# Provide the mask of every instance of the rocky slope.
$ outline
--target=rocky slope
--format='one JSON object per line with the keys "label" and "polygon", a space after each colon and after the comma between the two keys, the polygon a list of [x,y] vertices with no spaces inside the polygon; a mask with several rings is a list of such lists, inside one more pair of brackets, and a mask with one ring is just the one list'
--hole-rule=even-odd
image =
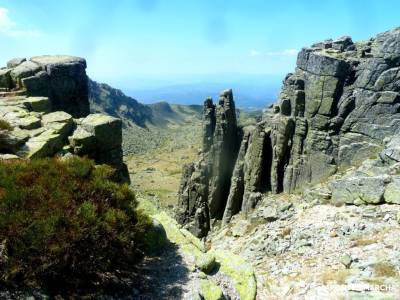
{"label": "rocky slope", "polygon": [[0,116],[3,123],[11,126],[2,128],[0,132],[0,148],[2,159],[13,158],[37,158],[69,154],[86,155],[93,159],[100,164],[105,163],[117,168],[122,180],[129,180],[126,167],[122,159],[122,123],[120,119],[100,114],[89,114],[88,87],[88,79],[86,73],[86,61],[81,58],[66,56],[42,56],[29,59],[14,59],[8,62],[6,68],[0,69]]}
{"label": "rocky slope", "polygon": [[[216,106],[209,100],[205,101],[203,153],[198,163],[186,167],[180,193],[181,210],[177,218],[199,236],[205,236],[213,219],[229,222],[232,215],[240,211],[248,212],[255,207],[265,192],[275,193],[301,191],[307,186],[324,181],[339,170],[358,165],[367,158],[375,156],[385,148],[385,141],[398,133],[400,101],[399,94],[400,28],[383,33],[365,42],[355,43],[348,37],[318,43],[309,48],[305,48],[299,53],[295,72],[286,76],[278,103],[269,108],[263,116],[263,120],[254,127],[239,128],[232,112],[233,101],[231,92],[224,92]],[[330,185],[333,192],[332,201],[361,204],[366,203],[394,202],[383,197],[385,188],[398,179],[391,177],[349,176],[341,179],[341,183]],[[396,157],[389,149],[381,163],[389,164],[396,162]],[[365,197],[366,187],[372,188],[380,186],[373,197]]]}
{"label": "rocky slope", "polygon": [[138,101],[126,95],[121,91],[103,83],[98,83],[89,79],[89,96],[90,108],[92,113],[104,113],[124,120],[125,126],[130,126],[133,124],[143,127],[152,120],[152,112],[151,108],[138,102]]}
{"label": "rocky slope", "polygon": [[240,256],[253,266],[257,283],[257,299],[305,299],[397,299],[400,292],[400,245],[398,239],[400,231],[399,218],[400,206],[387,204],[354,206],[334,206],[329,203],[321,203],[321,198],[307,200],[301,195],[280,194],[264,196],[255,210],[247,214],[241,213],[234,216],[229,224],[216,227],[207,237],[207,243],[213,250],[228,251]]}

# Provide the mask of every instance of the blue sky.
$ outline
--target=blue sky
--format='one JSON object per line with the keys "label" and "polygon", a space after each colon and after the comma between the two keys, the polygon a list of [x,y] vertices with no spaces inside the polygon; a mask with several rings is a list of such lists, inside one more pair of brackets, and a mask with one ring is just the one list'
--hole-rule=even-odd
{"label": "blue sky", "polygon": [[400,10],[400,1],[371,0],[323,1],[306,0],[302,1],[232,0],[63,0],[0,0],[0,59],[3,66],[8,59],[18,56],[28,57],[43,54],[69,54],[85,57],[88,62],[88,73],[92,78],[123,88],[129,88],[149,85],[160,86],[167,83],[182,83],[217,79],[244,78],[254,76],[282,76],[294,68],[297,51],[302,47],[327,38],[350,35],[356,40],[369,38],[377,33],[400,25],[398,14]]}

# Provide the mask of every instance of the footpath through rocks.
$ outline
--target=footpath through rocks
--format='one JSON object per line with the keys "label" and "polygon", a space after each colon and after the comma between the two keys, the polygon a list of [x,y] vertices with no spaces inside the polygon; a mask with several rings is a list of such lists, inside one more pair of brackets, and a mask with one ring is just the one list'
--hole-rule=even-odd
{"label": "footpath through rocks", "polygon": [[256,282],[253,268],[241,257],[233,254],[226,250],[216,250],[205,246],[203,242],[198,239],[186,230],[181,228],[178,223],[165,212],[157,210],[150,201],[139,197],[140,207],[149,213],[154,221],[154,233],[149,238],[150,245],[154,250],[154,254],[146,257],[138,267],[137,272],[140,283],[138,281],[137,287],[133,292],[134,299],[196,299],[217,300],[222,299],[251,300],[256,299]]}

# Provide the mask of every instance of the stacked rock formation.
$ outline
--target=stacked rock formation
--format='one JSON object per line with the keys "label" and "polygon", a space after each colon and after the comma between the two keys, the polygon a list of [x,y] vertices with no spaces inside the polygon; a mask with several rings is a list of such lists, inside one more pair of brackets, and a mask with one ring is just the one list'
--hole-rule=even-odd
{"label": "stacked rock formation", "polygon": [[179,190],[180,200],[180,209],[177,215],[179,222],[184,224],[188,224],[189,229],[197,236],[204,236],[210,228],[210,219],[215,218],[219,219],[222,218],[228,195],[230,186],[230,180],[233,170],[237,154],[238,143],[240,142],[236,120],[236,112],[231,89],[221,93],[218,104],[214,105],[212,99],[207,99],[204,104],[203,141],[203,151],[200,159],[197,163],[184,166],[182,182]]}
{"label": "stacked rock formation", "polygon": [[20,58],[13,59],[7,63],[7,67],[0,70],[0,91],[5,92],[13,91],[17,94],[21,94],[29,96],[38,96],[49,97],[52,111],[64,111],[70,114],[74,117],[82,117],[89,114],[88,88],[88,79],[86,73],[86,61],[82,58],[67,56],[38,56],[30,59]]}
{"label": "stacked rock formation", "polygon": [[[311,47],[302,49],[298,55],[296,70],[285,78],[278,102],[265,111],[262,121],[252,128],[237,129],[237,136],[241,136],[241,146],[237,156],[236,142],[232,143],[230,158],[237,157],[233,164],[233,176],[218,178],[219,182],[231,182],[223,187],[230,192],[218,194],[218,206],[215,206],[215,199],[209,197],[210,193],[205,192],[199,197],[193,191],[199,193],[195,182],[198,174],[202,182],[214,181],[213,176],[226,176],[230,174],[203,171],[204,165],[212,164],[204,170],[212,169],[226,163],[214,155],[207,159],[207,149],[220,148],[217,138],[207,139],[211,144],[204,147],[201,161],[185,172],[180,192],[180,212],[177,219],[199,236],[204,235],[213,218],[229,222],[232,215],[240,211],[246,212],[255,207],[265,192],[277,193],[284,192],[290,193],[301,190],[308,186],[322,182],[338,171],[353,166],[358,166],[365,160],[376,155],[385,148],[384,140],[399,133],[400,123],[400,27],[378,35],[365,42],[353,43],[350,37],[344,37],[315,44]],[[198,215],[204,216],[208,225],[197,231],[199,220]],[[387,179],[382,185],[382,190],[389,183]],[[344,183],[330,186],[333,190]],[[363,184],[356,180],[352,186]],[[201,197],[202,205],[195,205]],[[205,119],[207,125],[207,110],[205,108]],[[217,119],[215,127],[218,128],[220,120]],[[374,202],[384,201],[382,196]],[[358,203],[368,202],[361,199]]]}
{"label": "stacked rock formation", "polygon": [[89,115],[88,89],[88,79],[86,73],[86,61],[81,58],[65,56],[43,56],[32,58],[28,61],[24,59],[14,59],[8,62],[6,68],[0,69],[0,119],[3,123],[0,133],[0,148],[1,158],[38,158],[69,154],[86,155],[94,159],[98,164],[105,163],[114,167],[118,170],[122,180],[128,180],[127,170],[122,160],[122,124],[120,119],[98,114]]}

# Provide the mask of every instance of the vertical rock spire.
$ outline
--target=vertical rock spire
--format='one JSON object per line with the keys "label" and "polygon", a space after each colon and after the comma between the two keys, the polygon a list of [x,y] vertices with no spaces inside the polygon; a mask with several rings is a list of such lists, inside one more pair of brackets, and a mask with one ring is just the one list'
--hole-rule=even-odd
{"label": "vertical rock spire", "polygon": [[221,219],[224,213],[226,203],[229,193],[232,173],[235,163],[240,142],[237,125],[235,105],[233,98],[232,90],[227,90],[222,92],[217,105],[214,105],[212,99],[208,98],[204,103],[203,116],[203,151],[200,160],[195,164],[188,165],[184,167],[184,174],[182,178],[179,195],[179,210],[177,214],[177,218],[180,223],[185,224],[189,230],[198,236],[203,236],[207,233],[211,219]]}

